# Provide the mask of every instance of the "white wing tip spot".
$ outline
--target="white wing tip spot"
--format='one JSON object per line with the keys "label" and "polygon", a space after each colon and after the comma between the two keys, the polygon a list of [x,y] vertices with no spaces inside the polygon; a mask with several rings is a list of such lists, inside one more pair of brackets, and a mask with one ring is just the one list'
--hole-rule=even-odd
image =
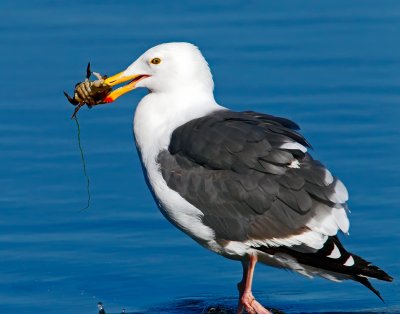
{"label": "white wing tip spot", "polygon": [[341,255],[341,254],[337,246],[334,243],[334,247],[332,251],[327,257],[329,258],[336,259],[340,257]]}
{"label": "white wing tip spot", "polygon": [[345,261],[344,266],[348,266],[349,267],[354,265],[355,264],[354,259],[351,255],[350,255],[346,262]]}

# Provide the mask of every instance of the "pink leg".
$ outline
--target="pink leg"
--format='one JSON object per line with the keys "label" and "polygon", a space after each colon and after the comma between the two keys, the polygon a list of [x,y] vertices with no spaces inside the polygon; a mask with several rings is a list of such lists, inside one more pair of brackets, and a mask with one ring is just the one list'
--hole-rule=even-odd
{"label": "pink leg", "polygon": [[237,314],[242,314],[244,308],[248,313],[255,314],[273,314],[263,307],[259,302],[255,300],[254,296],[252,294],[252,285],[253,277],[255,266],[257,262],[257,255],[249,255],[248,261],[242,261],[243,273],[242,281],[238,283],[239,297],[239,302],[238,307]]}

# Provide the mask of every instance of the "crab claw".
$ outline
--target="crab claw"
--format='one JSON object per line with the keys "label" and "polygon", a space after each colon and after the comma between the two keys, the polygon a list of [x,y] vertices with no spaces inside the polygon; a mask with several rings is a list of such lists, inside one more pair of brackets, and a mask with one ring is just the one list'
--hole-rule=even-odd
{"label": "crab claw", "polygon": [[79,103],[80,102],[71,97],[64,91],[64,95],[65,95],[69,102],[75,106],[77,106]]}

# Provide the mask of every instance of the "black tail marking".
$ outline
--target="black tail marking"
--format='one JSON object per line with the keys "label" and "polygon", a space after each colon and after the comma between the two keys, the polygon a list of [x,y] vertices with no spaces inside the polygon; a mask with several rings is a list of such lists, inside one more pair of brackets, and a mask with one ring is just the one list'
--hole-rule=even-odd
{"label": "black tail marking", "polygon": [[370,290],[376,295],[378,296],[381,301],[385,303],[385,302],[380,293],[377,289],[375,289],[366,277],[358,276],[354,276],[353,279],[354,280],[362,284]]}
{"label": "black tail marking", "polygon": [[[335,236],[328,238],[323,248],[316,252],[312,253],[306,253],[297,251],[292,247],[254,247],[256,249],[271,255],[282,253],[289,255],[296,259],[298,263],[320,269],[339,274],[347,275],[349,279],[352,279],[364,285],[379,297],[383,302],[383,299],[378,291],[372,286],[367,277],[375,278],[376,279],[390,282],[394,279],[381,269],[358,256],[350,253],[345,250],[339,239]],[[328,257],[335,246],[340,251],[340,257],[336,258],[330,258]],[[351,256],[354,260],[354,264],[350,266],[345,265],[346,262]]]}

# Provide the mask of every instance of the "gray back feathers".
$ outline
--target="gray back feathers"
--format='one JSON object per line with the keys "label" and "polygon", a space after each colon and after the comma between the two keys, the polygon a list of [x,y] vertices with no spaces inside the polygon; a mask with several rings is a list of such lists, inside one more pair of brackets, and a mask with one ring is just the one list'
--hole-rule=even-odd
{"label": "gray back feathers", "polygon": [[[321,205],[327,207],[341,206],[348,199],[336,195],[337,179],[333,178],[320,162],[313,160],[311,156],[294,145],[291,149],[281,148],[287,144],[299,144],[305,147],[310,147],[309,143],[297,132],[298,126],[289,120],[253,112],[236,112],[221,110],[204,117],[193,120],[179,127],[173,132],[168,150],[161,151],[158,157],[161,172],[169,187],[177,192],[184,198],[203,212],[203,222],[214,230],[217,237],[227,240],[236,240],[280,238],[304,232],[306,222],[315,217]],[[292,162],[298,160],[299,168],[291,167]]]}

